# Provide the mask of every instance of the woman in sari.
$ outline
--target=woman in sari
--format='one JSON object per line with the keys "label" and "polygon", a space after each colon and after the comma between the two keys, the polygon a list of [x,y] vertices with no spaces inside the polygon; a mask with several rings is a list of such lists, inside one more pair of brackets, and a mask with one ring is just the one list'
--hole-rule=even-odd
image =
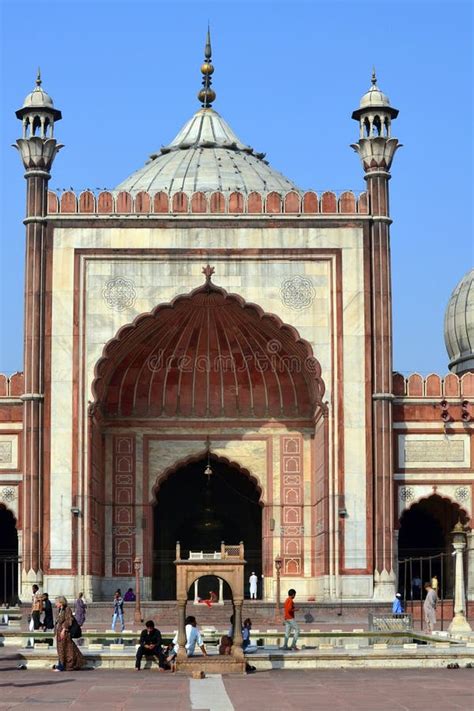
{"label": "woman in sari", "polygon": [[55,671],[71,671],[80,669],[84,666],[85,661],[83,656],[71,637],[70,628],[73,622],[72,610],[68,605],[65,597],[58,596],[55,603],[58,611],[55,628],[56,632],[56,640],[58,659],[58,663],[54,668]]}

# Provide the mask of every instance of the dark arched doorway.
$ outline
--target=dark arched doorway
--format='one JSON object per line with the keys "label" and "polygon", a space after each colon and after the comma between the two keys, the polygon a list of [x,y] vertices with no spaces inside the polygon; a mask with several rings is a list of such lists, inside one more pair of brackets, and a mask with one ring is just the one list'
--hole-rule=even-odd
{"label": "dark arched doorway", "polygon": [[400,589],[405,592],[407,598],[420,596],[421,592],[416,584],[413,592],[413,580],[421,580],[422,585],[436,575],[440,584],[440,593],[444,597],[451,597],[453,590],[454,560],[452,556],[452,530],[459,520],[465,525],[470,517],[458,504],[433,493],[429,498],[422,499],[403,512],[400,521],[400,527],[398,540]]}
{"label": "dark arched doorway", "polygon": [[[260,491],[255,481],[236,465],[224,460],[211,456],[212,475],[206,477],[207,458],[198,459],[175,469],[163,482],[159,488],[154,511],[153,573],[152,591],[153,599],[174,599],[176,595],[176,572],[174,564],[176,547],[176,541],[180,540],[182,557],[187,558],[190,551],[220,551],[221,541],[231,544],[244,541],[246,565],[245,573],[247,577],[253,569],[260,575],[262,571],[262,505],[260,501]],[[229,591],[224,586],[224,597]]]}
{"label": "dark arched doorway", "polygon": [[0,503],[0,603],[6,603],[11,604],[16,603],[18,596],[18,537],[16,525],[16,520],[12,512]]}

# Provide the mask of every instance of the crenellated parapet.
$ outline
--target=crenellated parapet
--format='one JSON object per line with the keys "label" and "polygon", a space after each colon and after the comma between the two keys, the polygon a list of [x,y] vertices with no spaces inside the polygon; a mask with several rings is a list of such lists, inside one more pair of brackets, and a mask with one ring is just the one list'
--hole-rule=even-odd
{"label": "crenellated parapet", "polygon": [[401,374],[397,372],[393,374],[393,393],[396,398],[402,397],[411,398],[435,398],[439,397],[454,398],[474,396],[474,373],[466,373],[464,376],[460,377],[453,373],[448,374],[443,377],[437,374],[432,373],[425,377],[417,373],[413,373],[407,376]]}
{"label": "crenellated parapet", "polygon": [[75,214],[100,216],[113,214],[120,215],[171,215],[194,214],[217,215],[221,214],[236,215],[240,214],[253,215],[369,215],[369,209],[367,193],[363,192],[358,195],[351,191],[346,191],[339,194],[328,190],[318,195],[315,191],[282,193],[272,192],[268,193],[252,192],[247,195],[238,191],[227,194],[220,192],[203,193],[199,192],[192,193],[178,192],[171,194],[160,192],[155,193],[141,192],[134,194],[127,192],[103,191],[97,194],[87,190],[77,194],[72,191],[66,191],[59,196],[51,190],[48,194],[48,214]]}
{"label": "crenellated parapet", "polygon": [[0,373],[0,398],[8,397],[17,398],[24,394],[24,376],[23,372],[15,372],[9,376],[3,373]]}

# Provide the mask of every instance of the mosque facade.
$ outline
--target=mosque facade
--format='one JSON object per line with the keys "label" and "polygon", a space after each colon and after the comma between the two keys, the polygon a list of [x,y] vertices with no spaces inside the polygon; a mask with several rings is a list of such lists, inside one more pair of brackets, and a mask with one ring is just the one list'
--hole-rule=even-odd
{"label": "mosque facade", "polygon": [[174,598],[174,549],[179,539],[182,551],[219,551],[221,542],[244,543],[248,574],[255,569],[261,581],[259,596],[268,602],[275,599],[276,567],[286,587],[295,587],[301,600],[388,601],[401,586],[411,586],[405,561],[424,558],[448,563],[451,530],[459,519],[467,532],[468,595],[474,598],[474,547],[469,523],[472,517],[474,384],[474,271],[469,272],[454,290],[446,311],[445,331],[450,374],[405,376],[393,372],[389,189],[391,165],[399,144],[392,131],[398,112],[378,86],[376,76],[354,112],[355,143],[367,188],[361,194],[305,191],[270,166],[263,155],[241,141],[213,106],[211,46],[208,38],[202,68],[201,107],[170,142],[112,191],[56,194],[47,190],[53,164],[61,145],[54,136],[61,116],[40,80],[16,114],[23,128],[17,147],[26,175],[26,235],[24,372],[0,376],[0,516],[5,554],[18,562],[4,585],[28,600],[32,583],[38,582],[52,594],[76,595],[80,589],[93,601],[134,585],[135,567],[139,563],[144,599]]}

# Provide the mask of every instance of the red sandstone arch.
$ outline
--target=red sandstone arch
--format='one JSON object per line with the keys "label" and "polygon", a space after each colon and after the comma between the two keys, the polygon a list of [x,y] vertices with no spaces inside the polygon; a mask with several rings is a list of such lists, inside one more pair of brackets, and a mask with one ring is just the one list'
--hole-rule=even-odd
{"label": "red sandstone arch", "polygon": [[97,364],[92,388],[95,401],[100,403],[105,416],[230,417],[242,416],[295,417],[312,417],[321,404],[324,389],[320,365],[313,355],[310,344],[301,338],[294,328],[284,323],[275,315],[265,313],[258,305],[246,302],[239,295],[231,294],[209,282],[188,294],[179,296],[170,303],[158,305],[152,312],[143,314],[119,330],[115,338],[108,342]]}
{"label": "red sandstone arch", "polygon": [[[169,478],[185,467],[193,463],[208,459],[208,450],[204,447],[201,451],[183,458],[164,470],[156,480],[152,490],[153,494],[152,499],[153,503],[157,500],[160,488]],[[209,458],[211,462],[221,463],[231,468],[238,470],[238,472],[250,480],[254,486],[259,496],[259,506],[263,508],[265,504],[262,498],[262,489],[258,480],[247,468],[243,467],[237,462],[231,460],[224,456],[219,456],[210,452]]]}

